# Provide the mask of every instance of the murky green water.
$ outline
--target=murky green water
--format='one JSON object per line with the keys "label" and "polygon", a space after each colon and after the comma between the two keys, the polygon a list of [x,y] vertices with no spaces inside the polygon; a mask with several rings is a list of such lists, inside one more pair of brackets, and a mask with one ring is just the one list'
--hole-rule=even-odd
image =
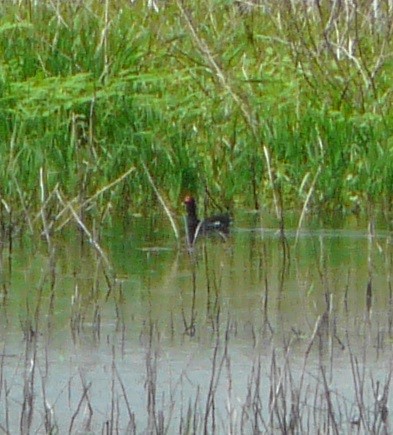
{"label": "murky green water", "polygon": [[31,240],[26,236],[13,242],[12,251],[5,242],[2,247],[2,264],[0,430],[11,433],[45,433],[55,429],[62,433],[228,433],[284,432],[309,433],[320,427],[347,432],[359,428],[380,431],[385,429],[383,388],[390,380],[393,307],[391,282],[392,248],[389,231],[378,230],[370,236],[365,225],[352,224],[346,229],[323,229],[316,223],[298,233],[290,228],[286,232],[289,256],[273,223],[262,229],[258,216],[246,213],[237,220],[230,239],[225,243],[218,239],[200,240],[191,254],[183,245],[179,250],[161,219],[137,220],[127,227],[116,225],[101,236],[100,243],[113,267],[112,272],[87,241],[82,242],[78,230],[54,237],[50,246],[43,240]]}

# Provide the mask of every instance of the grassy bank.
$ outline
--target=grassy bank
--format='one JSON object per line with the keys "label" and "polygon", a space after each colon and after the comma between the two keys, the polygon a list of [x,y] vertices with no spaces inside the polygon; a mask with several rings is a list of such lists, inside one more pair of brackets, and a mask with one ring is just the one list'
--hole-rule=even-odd
{"label": "grassy bank", "polygon": [[391,94],[390,87],[393,67],[391,57],[393,11],[382,1],[362,4],[321,2],[319,6],[308,6],[301,2],[259,2],[253,6],[242,2],[216,1],[190,3],[187,10],[181,1],[148,5],[144,2],[109,1],[65,2],[2,2],[0,9],[0,48],[2,61],[0,80],[0,190],[4,215],[34,222],[34,214],[45,207],[48,217],[56,217],[71,202],[77,213],[81,206],[101,214],[138,212],[158,203],[152,185],[156,186],[166,202],[176,208],[185,190],[203,194],[206,188],[228,206],[235,202],[252,207],[266,205],[272,209],[312,207],[318,211],[366,209],[377,203],[389,208],[393,183]]}

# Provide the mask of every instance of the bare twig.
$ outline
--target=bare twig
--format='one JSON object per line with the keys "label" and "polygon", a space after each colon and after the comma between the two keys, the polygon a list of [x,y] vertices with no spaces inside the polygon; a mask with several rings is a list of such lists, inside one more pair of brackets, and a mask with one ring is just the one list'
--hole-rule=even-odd
{"label": "bare twig", "polygon": [[[73,204],[77,203],[79,197],[77,196],[70,200],[63,209],[56,217],[55,221],[58,221],[60,217],[68,211],[70,207],[74,207],[75,213],[84,208],[92,202],[98,197],[108,190],[112,188],[123,180],[135,170],[135,166],[131,166],[128,170],[119,177],[107,185],[98,190],[96,193],[84,201],[83,203],[73,206]],[[55,230],[59,230],[62,228],[70,221],[71,217],[69,217],[60,225]],[[49,230],[53,224],[49,225],[49,226]]]}
{"label": "bare twig", "polygon": [[166,214],[170,222],[176,239],[179,244],[180,237],[179,239],[179,232],[175,221],[169,208],[165,202],[163,197],[159,191],[146,165],[142,160],[141,162],[142,166],[149,181],[158,199],[163,207]]}
{"label": "bare twig", "polygon": [[70,203],[66,203],[62,197],[61,193],[57,190],[56,194],[59,200],[64,207],[70,210],[75,220],[80,227],[87,236],[90,243],[96,250],[104,261],[107,267],[112,271],[112,267],[106,255],[98,243],[82,221],[75,210]]}

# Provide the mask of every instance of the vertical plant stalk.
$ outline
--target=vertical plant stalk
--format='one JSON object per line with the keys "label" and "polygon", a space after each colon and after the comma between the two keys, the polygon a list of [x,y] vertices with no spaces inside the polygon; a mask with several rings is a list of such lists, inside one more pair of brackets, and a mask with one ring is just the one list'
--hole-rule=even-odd
{"label": "vertical plant stalk", "polygon": [[111,23],[109,16],[109,0],[105,0],[105,4],[104,19],[105,25],[102,31],[101,38],[100,42],[96,50],[98,53],[102,48],[103,54],[103,58],[104,66],[103,70],[99,79],[100,81],[105,82],[105,78],[109,75],[109,67],[110,61],[109,63],[108,48],[108,36]]}
{"label": "vertical plant stalk", "polygon": [[[214,347],[213,354],[211,370],[211,375],[210,379],[209,388],[207,395],[205,407],[204,424],[204,429],[203,431],[204,435],[216,432],[216,422],[215,424],[216,416],[215,407],[216,393],[216,386],[220,377],[221,368],[218,360],[219,356],[220,340],[220,331],[219,329],[220,313],[218,310],[216,319],[217,323],[216,342]],[[211,419],[211,424],[209,429],[209,423]]]}
{"label": "vertical plant stalk", "polygon": [[26,221],[30,230],[31,234],[35,233],[34,232],[31,218],[25,202],[23,193],[16,178],[14,173],[11,169],[12,178],[15,184],[20,200],[26,219]]}
{"label": "vertical plant stalk", "polygon": [[324,366],[321,363],[320,367],[320,371],[322,375],[322,379],[323,383],[325,397],[328,410],[328,423],[329,423],[328,427],[331,428],[333,434],[338,435],[340,434],[339,430],[338,425],[336,421],[334,410],[334,408],[331,396],[331,391],[328,384],[326,377],[326,374]]}
{"label": "vertical plant stalk", "polygon": [[366,305],[368,316],[372,315],[371,314],[372,302],[372,294],[373,268],[372,261],[373,253],[373,249],[374,241],[376,244],[375,231],[375,220],[373,210],[373,204],[369,203],[369,209],[370,218],[368,226],[368,253],[367,257],[368,273],[368,282],[366,292]]}
{"label": "vertical plant stalk", "polygon": [[45,433],[50,434],[59,432],[58,424],[57,424],[53,406],[50,403],[46,393],[47,389],[46,380],[47,382],[47,373],[43,373],[39,367],[39,371],[41,376],[41,385],[42,397],[44,413],[44,421]]}
{"label": "vertical plant stalk", "polygon": [[273,172],[272,169],[270,156],[269,149],[264,145],[263,144],[263,149],[267,166],[269,179],[272,187],[274,203],[275,207],[276,215],[280,222],[282,222],[283,221],[282,210],[279,204],[278,198],[276,194],[276,190]]}
{"label": "vertical plant stalk", "polygon": [[45,197],[46,197],[45,193],[44,174],[44,170],[42,166],[40,169],[40,194],[41,206],[40,213],[42,221],[43,227],[43,231],[48,244],[49,250],[51,250],[51,240],[45,213],[45,206],[46,202]]}
{"label": "vertical plant stalk", "polygon": [[135,414],[132,410],[129,399],[128,400],[127,390],[122,380],[119,372],[116,365],[115,360],[113,362],[113,366],[114,374],[119,382],[128,414],[129,421],[128,426],[129,431],[130,429],[130,433],[135,434],[136,432]]}
{"label": "vertical plant stalk", "polygon": [[20,429],[21,433],[30,433],[34,415],[36,394],[35,393],[35,379],[37,360],[37,333],[31,330],[31,324],[30,327],[30,332],[31,336],[26,338],[25,362],[24,371],[23,398],[22,409],[20,419]]}
{"label": "vertical plant stalk", "polygon": [[304,218],[309,202],[314,191],[315,185],[317,181],[319,175],[321,171],[321,167],[320,165],[317,169],[316,173],[312,182],[304,203],[302,209],[301,215],[299,219],[295,240],[295,247],[298,241],[300,231]]}
{"label": "vertical plant stalk", "polygon": [[149,326],[149,341],[146,356],[146,376],[145,387],[147,391],[147,397],[148,427],[147,429],[148,433],[160,433],[157,429],[157,421],[158,423],[156,407],[157,379],[157,361],[158,357],[157,353],[157,349],[153,349],[154,344],[153,342],[154,326],[152,321]]}
{"label": "vertical plant stalk", "polygon": [[196,327],[195,328],[196,320],[196,282],[196,273],[194,261],[195,259],[192,255],[191,259],[192,263],[191,262],[192,270],[192,301],[191,306],[190,319],[188,323],[186,317],[184,310],[184,306],[182,306],[182,313],[184,328],[184,332],[191,337],[195,337]]}
{"label": "vertical plant stalk", "polygon": [[[81,372],[80,371],[80,375],[83,391],[77,407],[71,418],[71,420],[69,428],[69,434],[73,433],[73,427],[75,423],[75,421],[81,409],[82,405],[85,400],[87,401],[87,405],[86,409],[89,409],[89,416],[91,420],[92,412],[92,410],[88,394],[92,384],[92,382],[90,382],[86,385],[85,379],[83,377]],[[90,420],[88,426],[90,425]]]}

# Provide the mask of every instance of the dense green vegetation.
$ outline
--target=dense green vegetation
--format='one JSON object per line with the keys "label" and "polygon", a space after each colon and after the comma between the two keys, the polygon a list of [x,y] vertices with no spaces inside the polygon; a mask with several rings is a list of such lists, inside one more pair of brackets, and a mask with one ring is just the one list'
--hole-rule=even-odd
{"label": "dense green vegetation", "polygon": [[280,209],[312,207],[317,211],[367,209],[375,203],[389,208],[393,188],[392,49],[393,12],[386,1],[362,2],[277,2],[265,0],[252,2],[212,0],[206,2],[116,1],[20,1],[0,2],[0,44],[1,58],[0,83],[0,189],[2,213],[31,218],[45,205],[48,214],[55,216],[69,204],[79,207],[85,205],[99,212],[124,213],[139,212],[157,202],[153,184],[168,204],[177,207],[184,192],[189,191],[202,195],[206,189],[229,206],[233,201],[252,207],[266,204],[278,213]]}

